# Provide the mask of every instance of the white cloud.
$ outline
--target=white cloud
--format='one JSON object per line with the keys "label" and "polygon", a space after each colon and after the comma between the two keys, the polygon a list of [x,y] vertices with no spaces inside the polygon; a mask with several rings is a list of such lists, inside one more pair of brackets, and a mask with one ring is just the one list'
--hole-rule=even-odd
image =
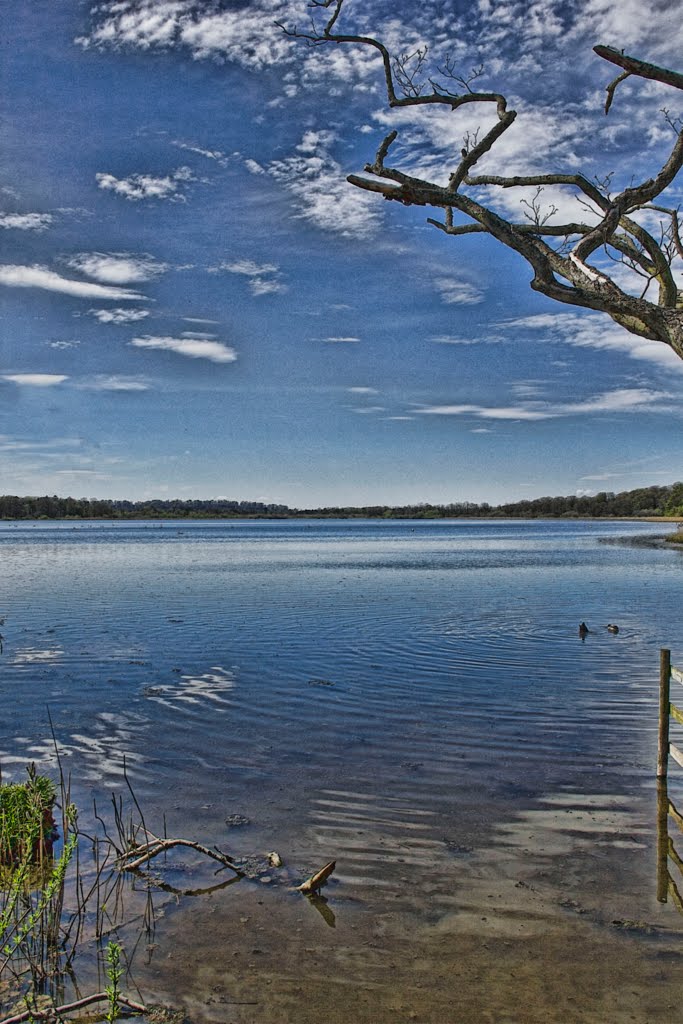
{"label": "white cloud", "polygon": [[33,287],[82,298],[99,299],[126,299],[137,300],[145,297],[138,292],[116,287],[68,279],[42,266],[0,265],[0,283],[12,287]]}
{"label": "white cloud", "polygon": [[69,266],[100,282],[121,285],[146,282],[155,278],[168,269],[168,264],[156,260],[147,254],[139,255],[124,253],[106,253],[95,252],[78,254],[67,261]]}
{"label": "white cloud", "polygon": [[330,343],[355,343],[360,341],[360,337],[346,336],[331,336],[321,339],[324,341]]}
{"label": "white cloud", "polygon": [[252,260],[244,259],[230,262],[224,262],[215,267],[209,269],[213,272],[224,271],[230,273],[247,277],[250,288],[253,294],[257,296],[287,291],[285,284],[279,278],[279,267],[275,264],[270,263],[258,264]]}
{"label": "white cloud", "polygon": [[120,179],[109,173],[101,172],[96,173],[96,180],[100,189],[112,191],[131,201],[137,201],[149,199],[164,199],[176,202],[186,200],[182,190],[184,185],[196,179],[189,167],[181,167],[169,175],[158,177],[148,174],[134,174],[126,178]]}
{"label": "white cloud", "polygon": [[373,406],[357,407],[352,407],[351,410],[355,413],[362,415],[366,415],[373,414],[385,411],[385,408],[377,405]]}
{"label": "white cloud", "polygon": [[366,387],[359,386],[355,387],[350,387],[346,389],[349,393],[361,395],[375,395],[379,393],[377,389],[370,387]]}
{"label": "white cloud", "polygon": [[537,398],[542,392],[542,383],[525,381],[526,382],[516,382],[512,384],[512,390],[518,398]]}
{"label": "white cloud", "polygon": [[149,384],[137,378],[114,375],[97,375],[90,379],[86,379],[79,382],[78,387],[85,390],[104,391],[142,392],[151,389]]}
{"label": "white cloud", "polygon": [[[26,452],[31,452],[35,455],[42,455],[49,451],[52,458],[55,450],[60,451],[66,448],[81,448],[83,443],[82,438],[64,437],[56,437],[48,439],[32,440],[4,435],[0,435],[0,450],[7,452],[17,451]],[[76,457],[75,453],[64,453],[71,457]]]}
{"label": "white cloud", "polygon": [[257,70],[289,58],[293,43],[274,24],[275,17],[285,17],[286,5],[280,0],[255,0],[247,6],[239,4],[233,9],[220,10],[213,4],[203,4],[190,0],[109,0],[95,8],[97,23],[91,33],[76,40],[83,47],[134,47],[142,49],[179,47],[189,49],[194,58],[221,57]]}
{"label": "white cloud", "polygon": [[51,214],[43,213],[27,213],[23,214],[13,213],[0,213],[0,228],[23,230],[43,231],[51,225],[54,219]]}
{"label": "white cloud", "polygon": [[660,365],[668,370],[683,371],[683,363],[670,347],[660,342],[650,341],[631,334],[602,314],[585,314],[561,312],[535,315],[500,322],[497,326],[504,330],[537,332],[552,339],[575,347],[611,350],[622,353],[632,358],[645,360]]}
{"label": "white cloud", "polygon": [[435,336],[430,339],[433,343],[448,345],[462,345],[466,346],[487,343],[500,343],[503,339],[497,335],[489,335],[478,338],[470,336],[444,335]]}
{"label": "white cloud", "polygon": [[50,347],[57,350],[66,350],[80,346],[80,342],[76,340],[55,340],[47,343],[49,348]]}
{"label": "white cloud", "polygon": [[226,167],[229,163],[229,159],[225,153],[219,150],[211,150],[195,145],[174,140],[172,144],[178,148],[185,150],[215,161],[222,167]]}
{"label": "white cloud", "polygon": [[484,299],[484,294],[481,290],[471,283],[457,280],[457,279],[444,277],[436,280],[435,285],[440,295],[442,301],[447,304],[472,305],[481,303]]}
{"label": "white cloud", "polygon": [[570,416],[618,412],[670,412],[670,406],[661,403],[674,397],[668,393],[644,388],[624,388],[606,392],[581,401],[560,403],[532,401],[514,406],[484,406],[476,404],[435,405],[416,409],[415,412],[424,415],[458,416],[467,415],[486,419],[520,421],[536,421]]}
{"label": "white cloud", "polygon": [[202,358],[217,363],[227,363],[234,362],[237,358],[237,354],[234,349],[222,343],[214,341],[183,338],[144,336],[131,339],[130,344],[135,347],[169,351],[192,358]]}
{"label": "white cloud", "polygon": [[584,0],[581,6],[581,14],[574,27],[573,34],[580,34],[596,41],[619,48],[637,47],[637,55],[649,54],[648,60],[655,56],[672,60],[679,56],[683,46],[683,25],[677,5],[669,0],[652,0],[644,5],[638,0]]}
{"label": "white cloud", "polygon": [[92,309],[88,311],[101,323],[106,324],[126,324],[140,321],[149,316],[149,310],[137,309],[139,310],[119,308],[108,309]]}
{"label": "white cloud", "polygon": [[[234,62],[254,72],[276,65],[282,68],[278,99],[297,95],[301,87],[316,88],[325,80],[334,79],[336,88],[345,87],[356,91],[368,89],[368,82],[381,66],[376,52],[363,47],[342,47],[320,48],[311,53],[303,45],[287,37],[277,25],[276,21],[308,27],[311,11],[307,0],[252,0],[247,4],[225,6],[200,0],[107,0],[93,8],[94,20],[93,30],[75,41],[83,47],[113,48],[132,47],[143,50],[180,48],[188,50],[194,59],[219,59]],[[352,20],[358,9],[350,8],[344,23],[347,28],[354,24]],[[360,5],[360,21],[365,13],[365,5]]]}
{"label": "white cloud", "polygon": [[20,373],[18,374],[3,374],[2,379],[24,386],[41,387],[41,388],[54,386],[60,384],[69,379],[67,375],[31,373]]}
{"label": "white cloud", "polygon": [[[612,479],[622,478],[625,474],[612,472],[603,472],[603,473],[584,475],[580,479],[585,481],[602,482]],[[586,491],[587,494],[592,492]]]}
{"label": "white cloud", "polygon": [[251,158],[246,158],[244,161],[244,165],[249,172],[255,175],[261,175],[266,173],[265,168],[255,160]]}
{"label": "white cloud", "polygon": [[485,418],[519,420],[529,420],[529,421],[546,419],[550,417],[550,413],[546,411],[527,409],[521,406],[501,407],[486,407],[473,404],[454,404],[450,405],[437,405],[415,409],[415,412],[424,415],[456,416],[469,415]]}
{"label": "white cloud", "polygon": [[291,156],[269,162],[267,171],[293,197],[298,210],[297,217],[309,221],[320,229],[334,232],[346,237],[364,238],[372,235],[381,222],[380,208],[374,196],[348,185],[345,172],[328,150],[334,136],[329,131],[317,132],[307,131]]}

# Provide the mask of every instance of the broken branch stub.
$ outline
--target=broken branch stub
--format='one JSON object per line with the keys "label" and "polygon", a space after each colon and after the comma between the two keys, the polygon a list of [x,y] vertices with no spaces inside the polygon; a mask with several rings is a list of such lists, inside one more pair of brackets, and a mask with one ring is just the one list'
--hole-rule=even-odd
{"label": "broken branch stub", "polygon": [[333,861],[327,864],[295,889],[305,894],[313,894],[319,892],[335,869],[337,863]]}

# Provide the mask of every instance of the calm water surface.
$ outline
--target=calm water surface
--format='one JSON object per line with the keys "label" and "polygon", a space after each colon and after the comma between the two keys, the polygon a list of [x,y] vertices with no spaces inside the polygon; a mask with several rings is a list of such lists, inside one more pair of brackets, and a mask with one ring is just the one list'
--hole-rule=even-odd
{"label": "calm water surface", "polygon": [[[265,883],[245,881],[201,898],[162,901],[154,948],[138,956],[131,972],[145,997],[180,1003],[195,1021],[275,1022],[540,1021],[666,1020],[680,995],[680,917],[654,900],[654,767],[659,647],[666,646],[683,662],[680,610],[681,552],[611,541],[663,534],[658,524],[575,522],[184,521],[173,523],[0,523],[2,629],[0,758],[5,775],[18,777],[29,759],[53,763],[47,708],[80,802],[122,789],[123,754],[140,800],[150,815],[166,813],[170,831],[247,855],[278,849],[287,867]],[[332,857],[339,863],[323,915],[289,889]],[[576,627],[584,619],[592,631],[582,643]],[[202,867],[189,860],[182,870],[201,874]],[[618,637],[604,628],[618,622]]]}

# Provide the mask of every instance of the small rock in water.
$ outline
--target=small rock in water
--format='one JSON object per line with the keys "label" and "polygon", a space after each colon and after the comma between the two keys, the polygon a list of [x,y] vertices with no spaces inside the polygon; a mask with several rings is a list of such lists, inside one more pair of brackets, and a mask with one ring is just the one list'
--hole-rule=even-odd
{"label": "small rock in water", "polygon": [[225,823],[230,827],[242,827],[250,824],[251,822],[248,817],[240,814],[232,814],[225,819]]}

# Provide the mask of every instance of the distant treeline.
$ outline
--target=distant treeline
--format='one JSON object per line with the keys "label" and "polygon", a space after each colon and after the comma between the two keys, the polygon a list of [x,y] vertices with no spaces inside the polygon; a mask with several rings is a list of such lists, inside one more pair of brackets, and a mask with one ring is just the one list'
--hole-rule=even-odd
{"label": "distant treeline", "polygon": [[250,518],[370,518],[403,519],[478,518],[545,518],[683,516],[683,482],[665,486],[654,486],[617,493],[600,492],[592,496],[545,497],[493,506],[487,503],[458,502],[445,505],[419,504],[400,506],[329,507],[309,509],[291,509],[285,505],[249,501],[157,499],[140,502],[48,496],[32,497],[0,496],[0,519],[107,519]]}

